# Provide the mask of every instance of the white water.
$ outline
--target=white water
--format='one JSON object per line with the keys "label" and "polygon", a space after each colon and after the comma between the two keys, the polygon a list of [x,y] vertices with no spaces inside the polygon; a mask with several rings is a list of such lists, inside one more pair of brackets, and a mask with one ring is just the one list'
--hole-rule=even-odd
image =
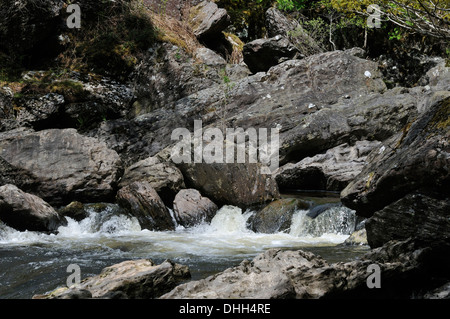
{"label": "white water", "polygon": [[256,233],[247,228],[247,222],[253,212],[243,212],[239,208],[231,206],[223,206],[209,224],[205,223],[186,229],[180,226],[174,231],[157,232],[141,229],[136,218],[123,215],[114,214],[114,210],[107,209],[99,214],[93,210],[87,218],[79,222],[69,218],[67,226],[60,227],[55,235],[35,232],[20,232],[0,223],[0,298],[30,298],[33,294],[46,292],[64,283],[67,276],[66,267],[73,263],[80,264],[84,276],[97,274],[105,267],[123,260],[149,258],[157,262],[170,259],[189,266],[194,278],[201,278],[239,263],[244,259],[249,259],[269,248],[296,249],[326,249],[325,253],[334,254],[335,245],[343,242],[349,235],[354,225],[354,213],[343,208],[333,208],[320,215],[314,220],[306,216],[307,211],[299,211],[294,214],[290,231],[273,234]]}
{"label": "white water", "polygon": [[136,218],[123,215],[116,215],[108,216],[109,212],[99,213],[91,212],[89,217],[79,222],[69,218],[67,226],[60,226],[56,234],[46,234],[34,232],[19,232],[3,224],[0,229],[0,244],[11,245],[50,244],[61,247],[72,246],[82,242],[85,245],[107,245],[114,241],[133,244],[144,243],[151,245],[151,250],[146,244],[140,249],[155,253],[168,253],[168,258],[187,254],[203,256],[226,255],[241,252],[261,251],[270,247],[292,247],[312,245],[333,245],[343,242],[350,233],[351,225],[345,227],[344,232],[337,231],[342,228],[340,217],[349,213],[348,212],[333,208],[319,216],[314,220],[305,215],[308,211],[298,211],[294,216],[290,232],[286,233],[266,234],[256,233],[248,229],[246,223],[252,212],[242,213],[241,209],[231,206],[224,206],[218,212],[209,225],[205,223],[188,229],[178,226],[176,231],[158,232],[142,230]]}

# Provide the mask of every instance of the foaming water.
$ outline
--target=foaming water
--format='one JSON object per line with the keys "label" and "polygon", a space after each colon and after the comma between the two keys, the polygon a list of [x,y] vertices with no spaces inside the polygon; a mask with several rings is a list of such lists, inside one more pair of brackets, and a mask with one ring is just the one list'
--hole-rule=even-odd
{"label": "foaming water", "polygon": [[[306,215],[307,211],[299,211],[294,214],[290,231],[271,234],[254,233],[247,226],[248,221],[253,212],[244,212],[239,208],[231,206],[223,206],[210,223],[204,223],[191,228],[177,227],[175,231],[151,231],[141,228],[136,218],[114,213],[113,209],[106,209],[101,212],[91,211],[88,217],[78,222],[67,217],[68,224],[59,228],[55,234],[48,234],[33,232],[20,232],[0,223],[0,277],[0,298],[30,298],[33,294],[46,292],[64,283],[67,277],[66,268],[69,264],[75,263],[79,264],[85,276],[98,274],[102,268],[124,260],[146,258],[159,262],[169,259],[188,265],[191,270],[193,277],[197,279],[237,264],[245,258],[249,259],[269,248],[296,249],[330,247],[343,242],[354,228],[354,213],[341,207],[331,208],[313,220]],[[31,279],[23,282],[24,274]]]}

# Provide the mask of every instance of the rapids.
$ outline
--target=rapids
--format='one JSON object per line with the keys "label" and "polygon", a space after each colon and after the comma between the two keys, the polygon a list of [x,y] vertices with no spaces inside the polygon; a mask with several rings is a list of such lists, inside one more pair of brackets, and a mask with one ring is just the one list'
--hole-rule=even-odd
{"label": "rapids", "polygon": [[125,260],[147,258],[159,262],[170,259],[190,267],[193,279],[200,279],[238,264],[244,259],[250,259],[269,248],[294,249],[305,249],[319,254],[330,262],[352,259],[365,251],[366,247],[354,247],[336,246],[344,241],[354,229],[356,220],[354,212],[344,207],[332,207],[314,219],[307,216],[307,211],[299,210],[294,214],[290,231],[271,234],[255,233],[248,228],[249,217],[255,212],[249,211],[243,212],[240,208],[229,206],[222,207],[210,223],[204,223],[191,228],[177,227],[175,231],[159,232],[142,229],[136,218],[115,213],[114,205],[110,205],[103,211],[99,213],[92,210],[87,218],[79,222],[69,218],[67,226],[60,227],[56,234],[49,234],[25,231],[20,232],[0,223],[0,298],[30,298],[35,294],[42,294],[65,284],[68,275],[67,266],[71,264],[79,264],[82,278],[98,274],[102,268]]}

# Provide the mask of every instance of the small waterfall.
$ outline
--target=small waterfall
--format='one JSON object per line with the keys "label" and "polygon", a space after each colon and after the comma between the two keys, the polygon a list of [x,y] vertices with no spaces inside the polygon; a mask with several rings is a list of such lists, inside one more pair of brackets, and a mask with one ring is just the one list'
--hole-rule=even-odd
{"label": "small waterfall", "polygon": [[327,209],[315,218],[308,216],[309,210],[301,210],[295,213],[292,219],[292,223],[290,233],[292,236],[303,237],[319,237],[325,234],[350,235],[354,231],[356,224],[356,216],[354,211],[340,205],[336,205]]}
{"label": "small waterfall", "polygon": [[115,235],[123,233],[132,232],[141,230],[138,220],[134,217],[130,217],[124,214],[120,214],[117,205],[108,204],[103,210],[99,212],[94,209],[88,209],[89,216],[79,222],[67,217],[68,222],[67,226],[62,226],[58,228],[58,236],[65,237],[79,237],[85,235]]}
{"label": "small waterfall", "polygon": [[247,220],[251,214],[243,214],[241,209],[237,207],[228,205],[224,206],[219,210],[211,221],[210,225],[208,225],[202,229],[210,232],[225,233],[247,233],[252,232],[246,228]]}

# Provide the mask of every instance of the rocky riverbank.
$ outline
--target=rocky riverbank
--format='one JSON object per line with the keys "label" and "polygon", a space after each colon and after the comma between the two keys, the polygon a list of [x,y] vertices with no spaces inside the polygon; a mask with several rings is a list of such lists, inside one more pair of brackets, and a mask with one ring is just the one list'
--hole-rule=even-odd
{"label": "rocky riverbank", "polygon": [[[70,218],[83,215],[86,203],[116,203],[121,214],[137,218],[141,227],[153,231],[172,231],[178,225],[190,227],[212,219],[221,206],[230,205],[257,211],[250,223],[254,231],[267,233],[286,230],[295,210],[311,208],[309,203],[291,199],[281,199],[283,192],[300,189],[341,192],[341,202],[363,219],[371,252],[360,260],[345,263],[329,264],[319,256],[301,251],[269,250],[256,258],[202,280],[178,284],[186,279],[187,269],[170,261],[157,265],[150,261],[137,261],[118,265],[83,283],[81,287],[52,293],[50,298],[344,298],[427,298],[448,295],[450,238],[450,143],[450,73],[445,59],[427,58],[430,67],[416,86],[387,88],[380,65],[359,48],[323,52],[309,39],[307,48],[287,36],[299,27],[275,8],[268,10],[266,25],[269,37],[244,44],[239,61],[230,58],[212,39],[220,38],[224,47],[232,46],[232,37],[222,37],[230,19],[225,10],[208,1],[195,1],[190,7],[167,11],[166,22],[181,26],[177,34],[186,34],[184,45],[163,39],[156,41],[141,55],[126,80],[118,80],[109,75],[67,71],[62,79],[49,70],[23,72],[20,81],[3,82],[0,91],[0,222],[19,230],[54,232]],[[201,120],[205,128],[277,128],[279,132],[279,169],[273,174],[260,174],[262,164],[175,163],[170,156],[175,142],[171,137],[174,130],[184,128],[193,133],[194,120]],[[39,23],[51,38],[63,32],[56,22],[64,19],[64,1],[44,1],[41,10],[54,13]],[[382,289],[367,289],[367,266],[378,264],[382,275]],[[28,33],[31,18],[18,24],[16,32]],[[10,28],[2,28],[0,38],[12,37]],[[155,9],[147,9],[148,16],[155,18]]]}

